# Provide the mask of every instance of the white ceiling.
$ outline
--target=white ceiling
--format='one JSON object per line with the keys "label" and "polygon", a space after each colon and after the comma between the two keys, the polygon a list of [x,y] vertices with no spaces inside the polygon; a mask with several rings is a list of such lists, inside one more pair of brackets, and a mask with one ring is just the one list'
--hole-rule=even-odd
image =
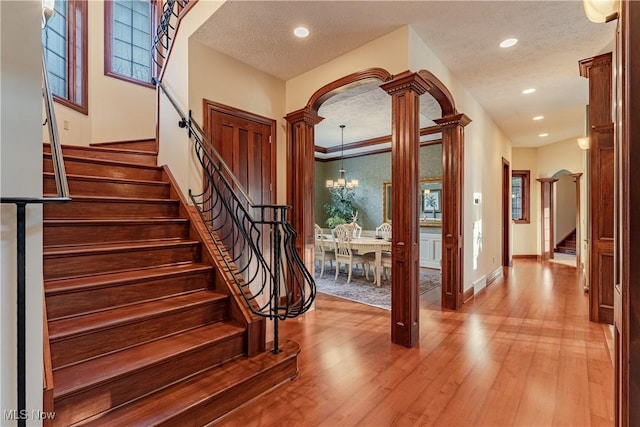
{"label": "white ceiling", "polygon": [[[612,50],[615,24],[592,24],[584,15],[581,1],[279,1],[257,1],[229,0],[195,33],[194,38],[204,44],[283,80],[289,79],[314,68],[404,25],[409,24],[484,108],[516,147],[535,147],[584,135],[585,125],[585,106],[588,102],[588,80],[579,76],[577,61]],[[345,144],[352,142],[390,134],[390,99],[380,88],[366,84],[324,103],[319,113],[325,119],[316,128],[316,145],[327,147],[340,143],[340,124],[345,124]],[[432,119],[440,116],[439,107],[423,95],[421,126],[430,126]],[[292,29],[303,24],[312,32],[305,40],[293,37]],[[500,49],[499,42],[508,37],[516,37],[520,42],[510,49]],[[537,92],[523,96],[522,89],[535,86]],[[544,115],[545,119],[535,122],[531,119],[536,115]],[[545,138],[537,137],[542,131],[550,135]]]}

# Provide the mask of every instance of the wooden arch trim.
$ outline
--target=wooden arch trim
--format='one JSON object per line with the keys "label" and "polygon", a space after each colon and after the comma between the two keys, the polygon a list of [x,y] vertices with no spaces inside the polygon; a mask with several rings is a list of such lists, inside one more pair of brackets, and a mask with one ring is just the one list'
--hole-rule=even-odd
{"label": "wooden arch trim", "polygon": [[382,68],[371,68],[359,71],[343,77],[324,86],[317,90],[310,98],[306,107],[309,111],[317,112],[321,105],[328,99],[335,95],[337,90],[344,90],[348,85],[368,79],[377,79],[383,82],[390,81],[393,77],[389,72]]}
{"label": "wooden arch trim", "polygon": [[447,87],[432,73],[426,70],[421,70],[417,73],[429,84],[428,93],[433,96],[442,108],[442,117],[452,116],[457,114],[454,99]]}

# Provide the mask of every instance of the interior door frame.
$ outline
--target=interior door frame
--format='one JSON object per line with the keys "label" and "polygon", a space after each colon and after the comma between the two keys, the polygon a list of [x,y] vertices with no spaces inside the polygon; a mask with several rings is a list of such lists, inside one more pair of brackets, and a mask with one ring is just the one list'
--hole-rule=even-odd
{"label": "interior door frame", "polygon": [[510,244],[511,240],[511,171],[510,162],[503,157],[502,160],[502,267],[512,267],[511,246]]}

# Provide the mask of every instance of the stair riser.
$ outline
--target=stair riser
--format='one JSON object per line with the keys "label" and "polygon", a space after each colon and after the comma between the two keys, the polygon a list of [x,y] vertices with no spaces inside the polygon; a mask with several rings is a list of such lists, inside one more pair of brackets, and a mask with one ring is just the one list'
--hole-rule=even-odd
{"label": "stair riser", "polygon": [[115,225],[101,224],[57,224],[53,225],[45,223],[43,230],[43,238],[44,246],[88,244],[151,240],[173,238],[180,238],[185,239],[189,237],[189,230],[188,223],[166,223],[150,224],[124,223]]}
{"label": "stair riser", "polygon": [[115,142],[111,142],[99,143],[90,144],[90,146],[95,147],[109,148],[116,149],[122,149],[143,151],[156,152],[157,150],[155,139],[149,140],[143,140]]}
{"label": "stair riser", "polygon": [[[137,153],[125,153],[101,151],[88,148],[64,146],[62,150],[63,155],[83,157],[107,160],[125,162],[143,165],[155,166],[157,163],[157,155]],[[50,152],[50,147],[47,143],[44,147],[44,152]]]}
{"label": "stair riser", "polygon": [[166,385],[217,365],[244,352],[244,339],[242,334],[222,342],[210,344],[188,353],[177,355],[162,363],[139,371],[130,372],[125,376],[72,395],[55,398],[56,421],[68,425],[154,391]]}
{"label": "stair riser", "polygon": [[286,381],[291,380],[297,376],[297,358],[292,358],[257,375],[245,378],[222,392],[211,397],[207,400],[194,407],[190,408],[188,412],[177,413],[170,419],[158,424],[157,427],[171,427],[184,424],[184,420],[189,420],[189,424],[195,426],[207,425],[236,408]]}
{"label": "stair riser", "polygon": [[[76,196],[94,196],[117,197],[161,199],[170,197],[170,187],[167,185],[163,185],[123,182],[95,181],[69,177],[68,182],[69,190],[71,197]],[[43,191],[46,193],[56,193],[56,188],[55,179],[51,176],[44,176]]]}
{"label": "stair riser", "polygon": [[175,295],[184,292],[213,288],[214,273],[211,271],[199,273],[124,284],[96,289],[80,290],[76,292],[69,292],[46,296],[48,320],[53,320],[59,318],[138,302]]}
{"label": "stair riser", "polygon": [[47,219],[101,219],[110,218],[115,219],[138,218],[156,218],[177,217],[179,210],[179,204],[173,201],[161,202],[131,202],[109,201],[97,202],[99,201],[82,201],[74,200],[69,203],[52,203],[44,205],[44,217]]}
{"label": "stair riser", "polygon": [[52,362],[54,369],[103,354],[146,342],[181,331],[189,329],[206,324],[222,321],[228,317],[228,310],[227,299],[210,302],[189,307],[182,310],[175,310],[158,316],[142,318],[137,321],[127,324],[115,326],[109,329],[96,331],[77,336],[51,338],[51,348]]}
{"label": "stair riser", "polygon": [[94,251],[82,253],[63,254],[47,254],[45,249],[43,271],[45,280],[98,274],[108,272],[122,271],[137,268],[143,268],[185,262],[200,261],[200,247],[196,244],[176,246],[170,245],[141,249],[110,252],[98,252]]}
{"label": "stair riser", "polygon": [[[162,170],[157,168],[146,168],[133,166],[109,164],[99,163],[77,159],[65,158],[65,172],[70,175],[97,176],[111,178],[132,179],[154,181],[162,181]],[[50,155],[45,154],[43,165],[43,171],[53,173],[53,165]]]}

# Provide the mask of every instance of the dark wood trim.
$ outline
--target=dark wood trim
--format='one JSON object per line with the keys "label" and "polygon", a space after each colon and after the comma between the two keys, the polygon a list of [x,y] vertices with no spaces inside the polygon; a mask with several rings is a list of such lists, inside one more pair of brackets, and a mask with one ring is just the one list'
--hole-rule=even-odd
{"label": "dark wood trim", "polygon": [[[61,97],[57,95],[53,94],[53,100],[58,103],[88,116],[88,8],[88,2],[77,0],[70,0],[67,5],[67,98]],[[78,43],[81,43],[82,59],[80,74],[78,77],[77,66],[77,58],[75,54]],[[76,82],[81,81],[82,91],[81,96],[76,93]],[[80,37],[81,41],[77,39],[76,28],[81,28]],[[77,23],[77,11],[80,11],[80,15],[81,23]]]}
{"label": "dark wood trim", "polygon": [[[488,275],[487,274],[486,282],[486,286],[489,286],[504,275],[504,267],[499,267],[496,269]],[[515,254],[512,258],[516,258]]]}
{"label": "dark wood trim", "polygon": [[[155,86],[150,82],[146,82],[129,77],[117,74],[112,71],[112,39],[113,31],[112,27],[113,17],[113,0],[104,0],[104,75],[155,90]],[[151,36],[152,41],[153,39],[154,30],[157,26],[157,0],[152,0],[150,3],[150,16],[151,22],[150,24]],[[152,59],[150,65],[152,78],[156,76],[156,67]]]}
{"label": "dark wood trim", "polygon": [[388,81],[393,77],[390,73],[384,69],[380,68],[370,68],[350,74],[332,82],[318,89],[310,98],[306,106],[306,109],[317,114],[318,110],[323,103],[330,98],[335,95],[338,89],[343,90],[353,85],[361,84],[368,80],[378,80],[382,82]]}
{"label": "dark wood trim", "polygon": [[442,117],[457,115],[454,99],[447,87],[432,73],[424,69],[417,72],[423,79],[429,83],[427,90],[436,100],[442,108]]}
{"label": "dark wood trim", "polygon": [[514,254],[513,256],[512,254],[512,259],[535,259],[540,260],[541,258],[541,256],[536,254]]}
{"label": "dark wood trim", "polygon": [[615,425],[624,427],[640,425],[640,405],[637,404],[640,393],[640,331],[638,319],[640,319],[640,261],[640,241],[638,234],[640,221],[640,137],[640,80],[640,2],[623,0],[620,4],[620,15],[616,40],[614,96],[617,153],[616,160],[616,192],[619,196],[616,215],[616,234],[617,242],[615,250],[617,278],[614,282],[615,385]]}
{"label": "dark wood trim", "polygon": [[581,267],[581,257],[582,253],[581,244],[582,237],[581,228],[581,214],[580,210],[581,204],[581,183],[580,183],[583,173],[575,173],[571,175],[576,185],[576,250],[576,267]]}
{"label": "dark wood trim", "polygon": [[471,287],[465,291],[463,295],[463,299],[465,303],[474,297],[475,293],[474,293],[475,291],[473,287]]}
{"label": "dark wood trim", "polygon": [[502,266],[507,267],[511,267],[511,246],[510,242],[511,230],[511,212],[512,208],[511,185],[512,174],[509,161],[503,157],[502,160],[502,216]]}
{"label": "dark wood trim", "polygon": [[[365,152],[346,155],[338,157],[322,158],[315,157],[315,161],[325,162],[336,161],[341,159],[345,159],[363,157],[376,154],[388,153],[393,150],[390,148],[382,148],[384,149],[373,150]],[[442,144],[442,139],[437,139],[439,140],[425,141],[420,143],[420,147]],[[315,151],[318,152],[318,150]]]}
{"label": "dark wood trim", "polygon": [[558,180],[555,178],[538,178],[537,181],[541,184],[540,188],[541,193],[540,200],[541,241],[541,260],[545,261],[553,258],[554,215],[553,190],[553,184]]}
{"label": "dark wood trim", "polygon": [[579,72],[580,76],[589,79],[592,67],[609,63],[610,64],[612,60],[612,52],[608,52],[603,54],[588,58],[583,59],[578,62],[579,68]]}
{"label": "dark wood trim", "polygon": [[530,198],[531,194],[530,187],[530,170],[513,170],[511,174],[513,177],[517,176],[522,178],[523,182],[522,195],[522,219],[513,219],[513,222],[517,224],[530,224]]}

